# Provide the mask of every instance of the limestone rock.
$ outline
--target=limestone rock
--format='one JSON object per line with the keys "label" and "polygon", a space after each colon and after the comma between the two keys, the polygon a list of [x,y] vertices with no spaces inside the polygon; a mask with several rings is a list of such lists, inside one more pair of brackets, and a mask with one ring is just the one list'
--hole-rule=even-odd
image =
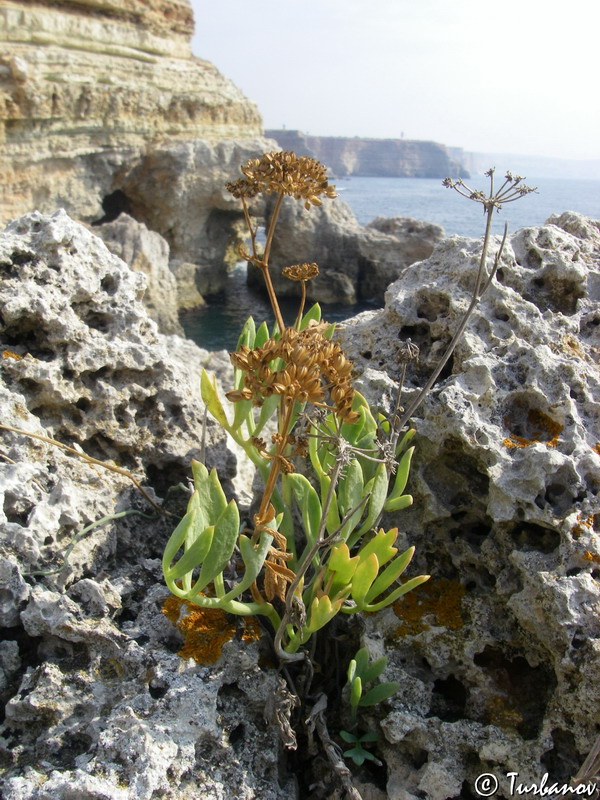
{"label": "limestone rock", "polygon": [[261,133],[261,119],[256,109],[212,64],[191,56],[189,42],[193,29],[193,16],[188,0],[154,0],[150,4],[134,0],[116,5],[105,0],[91,4],[75,2],[26,4],[5,0],[0,3],[0,39],[3,45],[0,75],[0,94],[3,98],[1,160],[4,195],[0,209],[0,220],[36,208],[49,212],[62,205],[85,220],[101,218],[101,201],[111,190],[112,177],[120,164],[131,160],[160,140],[207,138],[213,142],[226,137],[250,137]]}
{"label": "limestone rock", "polygon": [[[46,441],[2,430],[2,462],[0,466],[0,529],[1,624],[6,634],[0,648],[0,693],[7,706],[0,737],[3,765],[0,792],[7,800],[89,798],[119,800],[149,800],[158,793],[180,799],[191,794],[214,800],[232,796],[273,800],[296,797],[293,782],[279,779],[277,728],[264,726],[263,708],[276,687],[276,672],[258,667],[259,651],[256,644],[227,644],[214,668],[180,659],[181,636],[160,609],[168,593],[162,582],[160,557],[165,543],[188,498],[185,485],[166,497],[171,517],[160,516],[132,486],[127,476],[87,464]],[[158,500],[189,475],[190,459],[199,454],[203,413],[198,387],[198,370],[212,360],[219,371],[225,356],[216,358],[179,337],[161,335],[139,301],[147,278],[132,271],[86,228],[59,212],[49,217],[35,212],[11,223],[0,239],[0,300],[2,304],[0,382],[2,421],[42,436],[51,436],[135,473],[151,498]],[[209,422],[206,444],[207,463],[216,465],[225,479],[236,471],[234,457]]]}
{"label": "limestone rock", "polygon": [[[443,238],[443,229],[439,226],[405,218],[377,219],[368,226],[361,226],[348,205],[338,198],[334,200],[325,200],[322,206],[305,210],[302,203],[286,197],[280,212],[270,260],[274,285],[281,296],[299,294],[299,286],[279,274],[284,266],[305,261],[318,263],[320,275],[308,284],[307,291],[310,297],[326,303],[353,304],[359,299],[383,300],[385,291],[407,265],[430,255],[435,244]],[[258,272],[249,268],[249,284],[260,287],[262,278]],[[272,202],[268,200],[264,214],[268,218],[272,209]]]}
{"label": "limestone rock", "polygon": [[[386,677],[402,684],[382,724],[387,741],[388,797],[397,798],[459,796],[464,780],[471,790],[479,773],[494,772],[507,794],[506,774],[515,769],[524,783],[539,782],[544,771],[562,784],[575,774],[595,740],[600,664],[598,495],[600,488],[598,345],[600,254],[599,223],[569,212],[542,226],[520,230],[510,237],[496,279],[476,309],[448,367],[414,418],[416,450],[408,488],[415,505],[383,521],[400,527],[402,543],[417,545],[417,563],[412,574],[431,573],[431,580],[378,617],[368,619],[367,643],[378,654],[384,640],[390,661]],[[359,388],[388,410],[394,400],[392,380],[401,374],[401,343],[409,337],[421,347],[419,363],[408,366],[405,405],[437,364],[468,305],[482,243],[454,236],[438,245],[428,260],[408,266],[386,293],[386,309],[357,316],[339,332],[343,345],[355,360]]]}
{"label": "limestone rock", "polygon": [[143,301],[151,317],[157,324],[162,333],[184,334],[178,319],[178,289],[176,279],[169,267],[169,245],[156,231],[151,231],[144,225],[123,212],[115,221],[94,227],[94,232],[102,238],[110,251],[121,258],[132,270],[143,272],[147,277],[147,287],[143,297]]}

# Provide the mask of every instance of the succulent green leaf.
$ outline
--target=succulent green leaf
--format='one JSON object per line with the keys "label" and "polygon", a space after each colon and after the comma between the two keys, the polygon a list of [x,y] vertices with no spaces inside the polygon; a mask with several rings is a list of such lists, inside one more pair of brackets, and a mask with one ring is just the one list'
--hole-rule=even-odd
{"label": "succulent green leaf", "polygon": [[254,433],[255,436],[258,436],[267,422],[274,414],[279,404],[280,400],[279,395],[274,394],[265,399],[262,405]]}
{"label": "succulent green leaf", "polygon": [[359,741],[359,737],[351,733],[344,730],[341,730],[339,733],[341,738],[348,743],[355,743]]}
{"label": "succulent green leaf", "polygon": [[350,704],[352,708],[356,708],[360,703],[361,698],[362,694],[362,678],[358,675],[354,677],[350,686]]}
{"label": "succulent green leaf", "polygon": [[203,563],[197,584],[199,592],[224,569],[232,555],[237,541],[240,524],[239,513],[236,502],[232,499],[215,525],[215,530],[210,550]]}
{"label": "succulent green leaf", "polygon": [[397,548],[393,546],[398,534],[397,528],[392,528],[386,532],[381,529],[360,549],[358,553],[360,560],[364,560],[372,553],[376,553],[380,568],[397,554]]}
{"label": "succulent green leaf", "polygon": [[211,380],[204,368],[201,375],[201,396],[209,412],[215,419],[220,424],[225,428],[229,428],[229,423],[225,411],[219,398],[216,386],[216,379]]}
{"label": "succulent green leaf", "polygon": [[[346,468],[345,473],[339,482],[337,491],[339,508],[341,516],[345,515],[359,504],[364,495],[364,489],[363,472],[358,460],[352,459]],[[356,526],[362,515],[364,506],[360,506],[351,516],[344,526],[341,532],[341,539],[346,540]]]}
{"label": "succulent green leaf", "polygon": [[320,500],[317,493],[306,477],[298,473],[292,473],[287,475],[287,480],[291,485],[302,514],[303,523],[308,542],[311,544],[315,541],[321,520],[322,509]]}
{"label": "succulent green leaf", "polygon": [[263,321],[257,330],[255,336],[253,345],[250,347],[257,348],[262,347],[266,342],[269,338],[269,330],[267,324]]}
{"label": "succulent green leaf", "polygon": [[396,454],[397,456],[406,449],[406,448],[416,433],[416,429],[409,429],[402,438],[399,442],[396,449]]}
{"label": "succulent green leaf", "polygon": [[363,675],[368,666],[369,660],[369,652],[366,647],[362,647],[356,652],[354,659],[356,663],[356,674]]}
{"label": "succulent green leaf", "polygon": [[[350,558],[350,552],[347,544],[343,542],[332,547],[330,556],[327,565],[328,574],[334,573],[333,579],[329,592],[330,596],[334,597],[352,583],[353,576],[359,563],[358,556]],[[325,580],[328,584],[329,574]]]}
{"label": "succulent green leaf", "polygon": [[413,556],[415,548],[414,546],[409,548],[391,563],[383,571],[374,582],[365,599],[369,603],[373,601],[376,597],[386,591],[404,571],[410,562]]}
{"label": "succulent green leaf", "polygon": [[236,350],[239,350],[242,345],[244,345],[252,349],[255,345],[256,328],[254,320],[252,316],[249,316],[243,326],[237,343]]}
{"label": "succulent green leaf", "polygon": [[214,532],[214,526],[209,526],[196,538],[192,545],[188,548],[178,561],[166,570],[165,575],[171,581],[176,580],[189,573],[192,573],[195,568],[200,566],[203,562],[210,549]]}
{"label": "succulent green leaf", "polygon": [[370,487],[365,487],[365,491],[370,491],[370,497],[367,509],[367,515],[362,525],[358,531],[350,537],[349,543],[352,544],[356,541],[374,525],[381,514],[386,500],[388,488],[388,477],[385,464],[379,464],[375,472],[375,476],[370,483]]}
{"label": "succulent green leaf", "polygon": [[396,473],[394,484],[392,490],[389,495],[389,500],[392,501],[396,498],[400,497],[404,491],[407,483],[409,474],[411,459],[415,448],[412,446],[406,451],[399,462]]}
{"label": "succulent green leaf", "polygon": [[180,521],[170,536],[165,548],[162,561],[163,570],[166,575],[176,554],[187,538],[191,529],[196,525],[196,513],[192,510],[188,510],[184,517]]}
{"label": "succulent green leaf", "polygon": [[362,675],[363,684],[369,683],[377,679],[385,669],[388,661],[386,657],[382,657],[372,662],[363,670]]}
{"label": "succulent green leaf", "polygon": [[326,594],[321,597],[315,597],[311,603],[308,618],[307,631],[313,633],[323,627],[338,613],[343,601],[342,599],[332,601]]}
{"label": "succulent green leaf", "polygon": [[379,740],[379,736],[378,732],[374,731],[369,731],[359,737],[359,742],[375,742]]}
{"label": "succulent green leaf", "polygon": [[347,673],[348,684],[352,684],[352,682],[356,674],[356,670],[357,666],[355,659],[352,659],[349,664],[348,668]]}
{"label": "succulent green leaf", "polygon": [[250,538],[240,534],[239,541],[240,552],[245,566],[245,571],[243,576],[239,583],[228,593],[222,598],[227,601],[235,599],[251,586],[258,576],[261,570],[273,540],[273,536],[262,530],[256,549],[252,543]]}
{"label": "succulent green leaf", "polygon": [[199,525],[203,528],[215,524],[227,506],[227,501],[219,480],[217,472],[214,468],[209,472],[201,462],[194,460],[192,466],[196,498],[194,502],[199,515]]}
{"label": "succulent green leaf", "polygon": [[[326,529],[329,534],[333,534],[338,528],[340,524],[340,518],[338,506],[337,495],[334,490],[328,509],[326,523]],[[322,505],[325,505],[331,482],[331,478],[324,473],[320,476],[321,492],[321,497]]]}
{"label": "succulent green leaf", "polygon": [[299,330],[303,330],[308,327],[311,321],[320,322],[321,318],[321,308],[318,303],[314,303],[312,307],[304,314],[300,323]]}
{"label": "succulent green leaf", "polygon": [[372,552],[366,559],[361,561],[355,571],[352,581],[352,588],[351,595],[360,610],[363,606],[365,597],[377,575],[379,568],[379,563],[376,555]]}
{"label": "succulent green leaf", "polygon": [[396,682],[391,682],[387,683],[381,683],[372,688],[360,697],[359,706],[371,706],[376,705],[392,696],[394,694],[400,689],[400,684]]}
{"label": "succulent green leaf", "polygon": [[351,758],[357,766],[361,766],[370,754],[358,743],[354,748],[347,750],[343,752],[343,756],[347,758]]}
{"label": "succulent green leaf", "polygon": [[252,413],[253,406],[251,400],[241,400],[234,403],[234,417],[232,427],[234,430],[238,430],[241,426],[249,417]]}
{"label": "succulent green leaf", "polygon": [[389,512],[399,511],[404,509],[412,505],[413,499],[412,495],[403,495],[395,499],[389,498],[384,505],[384,511]]}
{"label": "succulent green leaf", "polygon": [[429,579],[430,575],[421,575],[411,579],[393,591],[382,600],[375,603],[369,603],[365,608],[366,611],[373,612],[378,611],[394,602],[400,597],[423,583]]}

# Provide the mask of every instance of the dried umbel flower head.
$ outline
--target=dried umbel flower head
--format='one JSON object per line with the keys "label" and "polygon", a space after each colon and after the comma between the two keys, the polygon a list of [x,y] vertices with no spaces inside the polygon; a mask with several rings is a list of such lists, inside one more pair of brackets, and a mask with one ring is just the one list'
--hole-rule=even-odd
{"label": "dried umbel flower head", "polygon": [[312,205],[321,205],[321,196],[336,197],[335,186],[329,185],[325,166],[313,158],[306,156],[298,156],[290,151],[266,153],[259,158],[250,159],[240,168],[245,177],[227,185],[227,189],[237,198],[250,198],[259,193],[274,193],[288,195],[305,201],[304,205],[308,209]]}
{"label": "dried umbel flower head", "polygon": [[[246,373],[242,389],[226,393],[230,401],[251,400],[257,405],[261,405],[264,399],[274,394],[282,396],[287,403],[297,402],[332,408],[343,421],[354,423],[360,416],[351,408],[354,397],[354,390],[351,384],[352,363],[345,357],[339,344],[328,339],[323,334],[326,325],[319,324],[299,332],[293,328],[286,328],[279,339],[270,338],[263,346],[252,350],[245,346],[230,355],[232,364]],[[272,364],[276,358],[284,362],[278,369],[274,369]]]}
{"label": "dried umbel flower head", "polygon": [[282,274],[289,279],[293,281],[306,281],[316,277],[319,273],[318,265],[314,262],[310,263],[303,262],[305,263],[287,266],[282,269]]}
{"label": "dried umbel flower head", "polygon": [[494,191],[494,181],[495,169],[491,168],[484,173],[490,180],[490,189],[487,195],[480,189],[474,190],[467,186],[462,179],[453,180],[447,176],[442,182],[445,187],[454,189],[463,196],[480,203],[484,206],[484,211],[496,209],[500,210],[503,204],[517,200],[526,195],[536,191],[536,187],[530,187],[523,184],[523,178],[508,171],[504,177],[504,181],[498,190]]}

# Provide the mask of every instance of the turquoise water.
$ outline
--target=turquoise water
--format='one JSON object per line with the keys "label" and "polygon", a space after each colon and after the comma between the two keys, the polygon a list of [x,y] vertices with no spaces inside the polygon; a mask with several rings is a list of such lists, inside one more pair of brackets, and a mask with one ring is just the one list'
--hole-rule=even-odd
{"label": "turquoise water", "polygon": [[[483,236],[484,220],[481,206],[442,186],[441,180],[433,179],[387,178],[351,178],[336,181],[339,195],[353,210],[360,223],[366,224],[378,216],[401,216],[417,218],[442,225],[447,235],[456,234],[473,237]],[[181,321],[187,336],[207,350],[234,349],[241,327],[251,313],[258,320],[266,319],[272,323],[272,316],[268,302],[263,296],[248,289],[245,284],[245,265],[240,265],[230,274],[226,293],[208,298],[209,305],[206,309],[183,315]],[[493,233],[501,233],[506,219],[510,232],[526,226],[543,224],[550,215],[568,210],[577,211],[600,220],[600,180],[528,179],[525,183],[538,187],[536,192],[507,205],[495,216]],[[324,316],[330,321],[342,320],[372,306],[363,303],[354,306],[333,305],[324,307]],[[297,308],[296,301],[284,302],[282,312],[287,322],[294,320]],[[473,189],[488,187],[488,178],[478,176],[466,182]]]}

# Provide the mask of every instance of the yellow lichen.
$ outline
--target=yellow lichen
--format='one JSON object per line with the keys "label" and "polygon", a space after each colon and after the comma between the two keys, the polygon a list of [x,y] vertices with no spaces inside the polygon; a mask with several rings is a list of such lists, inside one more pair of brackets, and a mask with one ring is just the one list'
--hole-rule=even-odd
{"label": "yellow lichen", "polygon": [[430,625],[424,621],[424,617],[433,617],[432,624],[454,630],[460,629],[464,623],[461,611],[461,602],[466,588],[459,582],[442,578],[437,580],[432,579],[413,590],[394,603],[393,608],[395,613],[402,621],[396,632],[396,636],[415,635],[429,629]]}
{"label": "yellow lichen", "polygon": [[[162,611],[176,626],[184,638],[184,645],[178,654],[183,658],[191,658],[203,665],[216,663],[220,656],[224,644],[233,638],[237,630],[235,621],[231,621],[227,614],[220,609],[204,608],[184,601],[174,596],[168,596],[162,607]],[[248,642],[254,641],[261,637],[261,629],[255,618],[244,616],[242,640]]]}
{"label": "yellow lichen", "polygon": [[585,550],[583,554],[583,559],[594,563],[600,563],[600,557],[599,555],[594,553],[589,550]]}
{"label": "yellow lichen", "polygon": [[584,518],[582,513],[580,512],[577,517],[577,523],[572,527],[570,532],[573,538],[577,539],[585,532],[593,527],[594,521],[594,514],[590,514]]}
{"label": "yellow lichen", "polygon": [[[503,439],[504,446],[508,448],[524,448],[536,443],[542,443],[549,447],[556,447],[561,431],[562,433],[563,427],[549,416],[541,411],[534,409],[530,409],[527,414],[527,422],[531,429],[530,437],[527,438],[511,432],[509,437]],[[505,419],[504,422],[508,427],[510,421]]]}

